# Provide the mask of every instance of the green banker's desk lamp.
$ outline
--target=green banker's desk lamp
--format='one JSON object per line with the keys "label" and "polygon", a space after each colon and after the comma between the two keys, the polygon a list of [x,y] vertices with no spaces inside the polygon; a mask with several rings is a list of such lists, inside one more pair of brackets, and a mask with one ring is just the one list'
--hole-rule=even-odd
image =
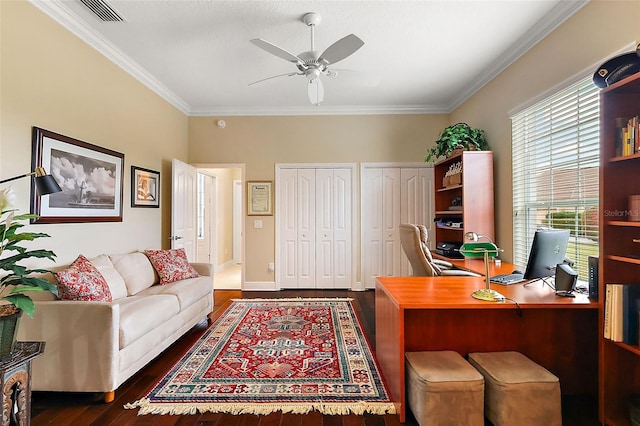
{"label": "green banker's desk lamp", "polygon": [[46,173],[45,169],[42,167],[36,167],[36,170],[32,172],[17,176],[2,180],[0,180],[0,184],[8,182],[19,179],[25,177],[31,176],[35,176],[35,183],[37,191],[40,196],[47,195],[58,192],[61,192],[62,190],[56,181],[54,177]]}
{"label": "green banker's desk lamp", "polygon": [[[462,255],[467,258],[478,258],[483,257],[485,269],[485,276],[486,288],[476,290],[472,293],[472,297],[481,300],[496,302],[505,300],[505,296],[490,288],[489,263],[489,258],[495,258],[501,250],[493,242],[489,237],[472,232],[465,233],[465,239],[473,242],[464,243],[459,250]],[[480,237],[488,240],[490,242],[479,242]]]}

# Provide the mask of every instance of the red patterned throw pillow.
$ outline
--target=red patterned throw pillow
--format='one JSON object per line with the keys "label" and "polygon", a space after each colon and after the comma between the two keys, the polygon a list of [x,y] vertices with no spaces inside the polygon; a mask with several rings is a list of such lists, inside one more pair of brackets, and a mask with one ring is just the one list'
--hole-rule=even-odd
{"label": "red patterned throw pillow", "polygon": [[162,250],[155,250],[149,249],[144,251],[160,277],[160,285],[166,284],[185,279],[198,277],[199,275],[187,260],[186,252],[182,249]]}
{"label": "red patterned throw pillow", "polygon": [[112,302],[112,296],[107,283],[104,278],[94,265],[83,255],[79,255],[77,259],[67,268],[56,273],[55,275],[58,282],[57,286],[60,297],[63,300],[90,301],[97,301]]}

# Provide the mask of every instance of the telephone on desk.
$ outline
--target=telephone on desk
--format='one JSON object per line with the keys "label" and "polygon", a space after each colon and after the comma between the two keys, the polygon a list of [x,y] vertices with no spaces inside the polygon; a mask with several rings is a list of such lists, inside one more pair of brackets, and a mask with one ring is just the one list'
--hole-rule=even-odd
{"label": "telephone on desk", "polygon": [[497,275],[490,277],[490,282],[502,285],[508,285],[518,283],[524,281],[524,273],[519,270],[515,270],[508,274],[503,274]]}

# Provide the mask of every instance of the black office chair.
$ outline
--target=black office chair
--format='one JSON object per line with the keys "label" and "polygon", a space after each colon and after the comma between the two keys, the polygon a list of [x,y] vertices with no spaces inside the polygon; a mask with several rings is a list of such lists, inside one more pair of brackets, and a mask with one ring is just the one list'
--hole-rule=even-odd
{"label": "black office chair", "polygon": [[457,269],[449,262],[433,258],[427,244],[428,236],[427,229],[424,225],[404,224],[399,225],[401,245],[412,267],[412,276],[482,276],[471,272]]}

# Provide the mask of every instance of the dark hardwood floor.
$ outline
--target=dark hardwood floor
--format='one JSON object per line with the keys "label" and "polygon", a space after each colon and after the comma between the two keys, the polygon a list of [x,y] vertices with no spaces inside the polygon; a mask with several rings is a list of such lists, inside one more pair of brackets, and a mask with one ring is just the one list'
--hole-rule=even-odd
{"label": "dark hardwood floor", "polygon": [[[124,410],[123,405],[141,398],[203,334],[208,325],[204,320],[158,357],[116,390],[114,403],[104,404],[101,394],[40,392],[33,392],[31,425],[174,425],[244,426],[389,426],[401,424],[396,415],[333,416],[312,412],[305,415],[274,413],[264,416],[205,413],[192,415],[151,415],[137,416],[138,409]],[[274,292],[247,292],[216,290],[214,312],[210,315],[213,320],[219,317],[235,298],[337,297],[350,297],[354,299],[354,306],[371,346],[375,351],[375,296],[373,291],[360,292],[319,290],[293,290]],[[597,425],[597,401],[593,398],[571,398],[563,401],[563,424],[579,426]],[[418,425],[409,412],[406,426]]]}

